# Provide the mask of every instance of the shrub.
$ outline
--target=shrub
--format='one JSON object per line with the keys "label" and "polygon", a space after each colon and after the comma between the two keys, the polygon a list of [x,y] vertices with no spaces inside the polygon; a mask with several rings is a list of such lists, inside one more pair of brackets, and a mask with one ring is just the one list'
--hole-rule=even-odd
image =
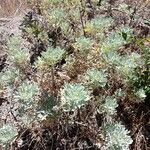
{"label": "shrub", "polygon": [[[51,149],[86,149],[87,145],[94,149],[97,149],[96,144],[100,141],[102,146],[106,149],[115,150],[128,150],[132,140],[126,127],[119,122],[123,118],[115,117],[118,115],[117,108],[121,106],[120,103],[124,105],[130,103],[127,99],[136,102],[146,102],[150,94],[149,71],[149,49],[145,45],[145,39],[139,39],[134,35],[133,30],[128,24],[117,24],[120,18],[114,19],[118,16],[113,15],[113,12],[127,11],[126,14],[132,15],[132,9],[128,8],[127,5],[121,5],[120,10],[116,10],[111,3],[113,1],[106,1],[58,0],[45,0],[39,3],[40,7],[33,10],[38,10],[38,14],[32,11],[28,13],[27,21],[27,25],[22,26],[23,35],[11,38],[8,42],[8,66],[0,74],[0,95],[5,98],[9,104],[9,113],[20,126],[26,127],[31,129],[39,127],[49,126],[52,137],[48,136],[50,142],[53,137],[57,139],[56,146],[58,142],[63,147],[57,148],[52,146]],[[0,140],[4,144],[15,136],[17,133],[10,128],[7,133],[8,126],[4,125],[0,130],[0,134],[6,134],[6,138]],[[39,142],[40,135],[43,139],[43,133],[33,133]],[[68,123],[71,118],[72,124]],[[103,118],[98,118],[100,114]],[[91,147],[91,142],[95,146]],[[100,12],[104,9],[104,13]],[[69,146],[68,142],[72,142]],[[26,45],[27,40],[29,45]]]}
{"label": "shrub", "polygon": [[119,54],[118,52],[114,51],[110,51],[108,52],[102,53],[102,57],[106,63],[110,64],[108,65],[116,66],[120,64],[122,58]]}
{"label": "shrub", "polygon": [[117,110],[116,112],[116,107],[117,109],[118,105],[116,98],[108,96],[105,98],[105,99],[104,103],[101,105],[99,109],[100,109],[100,111],[104,113],[108,116],[110,116],[116,114]]}
{"label": "shrub", "polygon": [[129,146],[132,142],[132,140],[130,136],[128,135],[129,133],[128,129],[127,131],[126,128],[120,123],[107,123],[104,127],[104,129],[106,137],[106,145],[107,149],[112,150],[129,150]]}
{"label": "shrub", "polygon": [[125,41],[119,33],[113,33],[109,35],[105,40],[102,45],[101,49],[104,54],[110,51],[116,51],[122,46],[125,44]]}
{"label": "shrub", "polygon": [[9,145],[9,141],[10,142],[14,139],[15,135],[16,137],[18,133],[16,129],[16,128],[10,125],[4,125],[4,126],[0,128],[0,142],[3,146],[4,148],[8,143]]}
{"label": "shrub", "polygon": [[[120,74],[121,73],[126,77],[124,78],[131,79],[135,71],[135,67],[136,68],[144,63],[142,63],[143,60],[141,59],[141,55],[140,55],[136,53],[132,53],[129,57],[129,55],[122,57],[121,61],[120,62],[120,66],[119,64],[117,68],[120,70]],[[138,61],[141,60],[140,62]]]}
{"label": "shrub", "polygon": [[36,98],[33,98],[39,95],[39,90],[38,85],[34,83],[24,82],[18,87],[16,94],[15,93],[16,98],[17,98],[22,102],[29,105],[32,103],[35,103],[34,99]]}
{"label": "shrub", "polygon": [[80,57],[84,57],[87,56],[87,55],[92,48],[93,43],[91,39],[90,41],[90,39],[83,36],[76,39],[76,41],[75,46],[78,51],[79,51],[79,55]]}
{"label": "shrub", "polygon": [[92,68],[93,69],[88,69],[86,73],[85,78],[87,82],[87,83],[95,88],[100,87],[104,87],[106,85],[107,81],[107,73],[106,75],[105,71],[101,70],[99,71],[98,69]]}
{"label": "shrub", "polygon": [[52,67],[59,61],[61,60],[65,52],[64,50],[59,47],[55,48],[49,47],[46,52],[43,52],[41,58],[40,56],[36,62],[36,67],[40,69],[41,70]]}
{"label": "shrub", "polygon": [[18,69],[14,68],[10,68],[9,70],[9,68],[5,71],[0,73],[1,79],[1,84],[4,86],[8,86],[11,85],[9,86],[13,85],[17,77],[19,76],[20,72]]}
{"label": "shrub", "polygon": [[57,26],[61,24],[63,21],[65,17],[66,19],[66,15],[64,9],[58,8],[57,8],[50,10],[49,14],[50,13],[49,17],[51,24]]}
{"label": "shrub", "polygon": [[100,35],[98,36],[102,36],[100,34],[101,32],[101,34],[111,26],[112,26],[113,22],[113,19],[112,18],[98,17],[100,18],[95,18],[90,21],[86,23],[85,28],[86,33],[93,35],[98,34]]}
{"label": "shrub", "polygon": [[27,49],[24,47],[23,46],[21,43],[22,43],[22,41],[21,37],[13,37],[13,39],[12,37],[8,43],[8,56],[11,62],[15,63],[14,64],[23,66],[27,65],[28,61],[29,63],[30,55],[28,49]]}
{"label": "shrub", "polygon": [[65,111],[75,111],[73,110],[81,108],[81,106],[84,106],[87,102],[88,101],[90,100],[90,95],[88,91],[83,85],[79,84],[75,83],[77,84],[71,84],[67,83],[65,84],[63,89],[61,89],[61,105]]}
{"label": "shrub", "polygon": [[136,102],[144,102],[145,98],[146,98],[146,94],[144,90],[142,89],[138,89],[138,91],[134,91],[135,93],[136,98]]}

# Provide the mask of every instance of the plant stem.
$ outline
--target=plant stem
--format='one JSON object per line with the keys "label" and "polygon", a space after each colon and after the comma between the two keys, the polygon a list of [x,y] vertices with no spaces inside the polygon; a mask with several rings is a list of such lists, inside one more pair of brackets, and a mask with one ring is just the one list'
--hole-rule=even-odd
{"label": "plant stem", "polygon": [[55,94],[55,83],[54,72],[54,68],[52,66],[51,71],[52,83],[52,87],[53,97]]}
{"label": "plant stem", "polygon": [[[86,38],[86,34],[84,28],[83,15],[84,14],[83,10],[82,11],[80,7],[79,6],[80,15],[80,19],[82,27],[83,33],[83,34]],[[83,7],[82,0],[80,0],[81,5],[82,9],[83,9]]]}

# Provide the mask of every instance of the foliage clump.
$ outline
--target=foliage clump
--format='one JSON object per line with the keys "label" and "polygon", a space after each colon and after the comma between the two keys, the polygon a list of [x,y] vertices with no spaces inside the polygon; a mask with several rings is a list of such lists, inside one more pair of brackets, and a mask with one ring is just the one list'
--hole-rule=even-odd
{"label": "foliage clump", "polygon": [[4,72],[1,72],[1,84],[4,86],[13,85],[16,79],[19,75],[19,70],[14,69],[16,68],[10,68],[12,69],[8,69]]}
{"label": "foliage clump", "polygon": [[0,129],[0,142],[2,145],[3,146],[7,145],[8,143],[9,145],[9,141],[10,143],[12,139],[16,136],[17,136],[18,132],[17,133],[17,129],[13,128],[15,127],[10,125],[5,125],[1,128]]}
{"label": "foliage clump", "polygon": [[16,97],[21,101],[24,103],[29,103],[30,104],[32,102],[36,103],[34,101],[34,97],[38,96],[39,94],[39,92],[38,85],[37,85],[34,83],[25,82],[21,84],[18,88],[18,89],[16,93]]}
{"label": "foliage clump", "polygon": [[41,58],[40,56],[36,62],[36,64],[37,68],[42,69],[46,68],[47,67],[49,68],[54,66],[58,61],[59,63],[59,60],[61,60],[65,52],[64,50],[59,47],[58,48],[54,48],[50,47],[51,48],[48,48],[46,52],[43,52]]}
{"label": "foliage clump", "polygon": [[98,17],[99,18],[95,18],[90,21],[86,23],[85,28],[85,32],[88,34],[92,35],[92,36],[96,34],[98,36],[96,37],[101,36],[102,36],[103,32],[107,30],[111,25],[112,27],[113,21],[113,19],[112,18]]}
{"label": "foliage clump", "polygon": [[107,83],[107,75],[103,70],[99,70],[94,68],[87,70],[87,72],[85,76],[85,80],[86,79],[88,84],[96,88],[99,87],[104,87]]}
{"label": "foliage clump", "polygon": [[85,105],[87,102],[88,101],[90,100],[90,95],[86,88],[83,85],[79,84],[70,84],[66,83],[64,86],[64,87],[61,91],[61,105],[64,109],[66,111],[75,111],[73,110],[78,109]]}
{"label": "foliage clump", "polygon": [[25,66],[29,60],[30,56],[29,52],[27,48],[23,47],[22,42],[23,42],[21,37],[14,37],[10,39],[8,43],[8,56],[10,60],[11,61],[17,65]]}
{"label": "foliage clump", "polygon": [[75,48],[76,46],[76,48],[79,52],[79,56],[82,57],[83,55],[83,57],[87,55],[92,48],[93,43],[91,39],[90,41],[90,39],[83,36],[76,39]]}
{"label": "foliage clump", "polygon": [[101,104],[100,111],[108,115],[109,116],[116,114],[117,110],[116,112],[116,107],[117,109],[118,105],[116,98],[112,97],[107,97],[106,96],[105,101],[102,105]]}
{"label": "foliage clump", "polygon": [[130,136],[128,136],[129,132],[126,130],[125,126],[124,126],[120,123],[108,123],[104,126],[104,130],[106,135],[106,141],[107,149],[110,150],[129,150],[129,146],[132,142],[132,140]]}

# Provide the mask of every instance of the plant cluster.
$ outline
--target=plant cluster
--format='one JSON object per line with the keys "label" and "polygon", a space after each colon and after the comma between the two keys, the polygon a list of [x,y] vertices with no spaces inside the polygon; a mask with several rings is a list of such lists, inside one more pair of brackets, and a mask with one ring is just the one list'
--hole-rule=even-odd
{"label": "plant cluster", "polygon": [[[61,138],[61,142],[63,149],[88,149],[91,142],[98,150],[102,148],[110,150],[128,150],[133,141],[128,130],[123,124],[117,116],[119,104],[126,99],[135,103],[144,103],[150,95],[150,72],[149,68],[150,62],[150,50],[145,44],[146,38],[140,39],[134,34],[133,29],[129,24],[124,24],[118,28],[114,17],[109,13],[106,15],[100,16],[101,9],[106,8],[112,12],[112,8],[106,6],[110,5],[109,0],[105,3],[100,1],[64,0],[43,0],[38,8],[41,13],[29,12],[22,25],[22,37],[12,37],[8,42],[8,65],[0,74],[0,95],[6,97],[8,103],[12,105],[10,109],[10,113],[17,125],[12,126],[9,121],[0,128],[0,142],[5,147],[17,134],[16,126],[21,130],[26,128],[31,130],[34,136],[40,138],[36,141],[40,142],[43,139],[37,135],[41,134],[33,131],[37,128],[45,127],[50,128],[52,134],[57,139]],[[138,51],[134,51],[130,48],[126,49],[134,43],[138,48]],[[69,139],[71,130],[73,132],[72,139],[78,138],[76,143]],[[127,9],[126,5],[121,5],[118,10],[123,11]],[[88,138],[88,142],[81,142]],[[131,15],[131,9],[127,14]],[[50,147],[53,149],[53,142]],[[102,119],[96,117],[100,115]],[[77,131],[74,129],[77,125]],[[31,141],[30,145],[34,145]],[[71,142],[70,146],[67,142]],[[64,137],[64,144],[62,141]]]}

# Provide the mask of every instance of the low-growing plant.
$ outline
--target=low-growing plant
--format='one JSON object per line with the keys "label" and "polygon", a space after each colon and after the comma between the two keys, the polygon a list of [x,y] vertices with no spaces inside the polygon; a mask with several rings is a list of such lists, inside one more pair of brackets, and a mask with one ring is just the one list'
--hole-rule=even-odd
{"label": "low-growing plant", "polygon": [[113,19],[112,18],[98,17],[100,18],[95,18],[91,20],[92,21],[86,23],[85,28],[85,32],[88,34],[92,35],[92,36],[96,34],[100,36],[102,36],[103,32],[107,30],[111,25],[112,27],[113,21]]}
{"label": "low-growing plant", "polygon": [[129,132],[125,127],[125,126],[120,123],[108,123],[104,125],[104,129],[106,138],[105,141],[106,139],[106,146],[108,150],[129,150],[129,146],[132,142],[132,140],[130,136],[129,135],[128,136]]}
{"label": "low-growing plant", "polygon": [[125,44],[125,41],[122,36],[118,33],[113,33],[109,35],[103,43],[101,49],[103,53],[106,53],[110,51],[116,51],[122,46]]}
{"label": "low-growing plant", "polygon": [[138,89],[138,91],[135,91],[135,94],[137,97],[136,101],[139,102],[137,101],[141,102],[145,102],[144,101],[146,97],[146,94],[144,90],[142,89]]}
{"label": "low-growing plant", "polygon": [[[136,103],[138,102],[145,103],[150,95],[149,68],[149,49],[145,45],[145,39],[138,39],[134,33],[132,27],[123,20],[125,24],[119,25],[120,18],[113,14],[113,12],[121,13],[126,11],[126,15],[133,15],[133,10],[126,5],[122,6],[118,9],[115,4],[113,6],[112,1],[68,0],[45,0],[38,3],[39,8],[34,8],[35,12],[29,12],[26,20],[26,24],[22,26],[23,35],[11,38],[8,42],[8,48],[7,52],[8,58],[8,65],[4,68],[0,74],[0,95],[5,98],[9,106],[8,115],[20,127],[19,131],[25,127],[33,132],[32,138],[38,138],[29,144],[29,150],[33,146],[39,149],[47,149],[47,145],[50,145],[50,149],[85,149],[90,147],[91,149],[122,150],[129,150],[130,145],[133,141],[130,136],[130,132],[126,129],[129,125],[122,125],[121,121],[127,121],[123,119],[126,110],[130,112],[130,100]],[[17,134],[16,127],[5,124],[0,130],[0,142],[4,145],[10,142]],[[38,130],[44,127],[50,130],[45,136],[43,130]],[[45,138],[48,138],[49,142],[45,144]],[[19,137],[24,142],[24,135]],[[124,111],[120,117],[120,111]],[[121,110],[122,106],[127,108]],[[7,119],[4,122],[9,123]],[[42,144],[42,148],[38,145]],[[69,122],[71,118],[71,125]]]}
{"label": "low-growing plant", "polygon": [[80,84],[71,84],[67,83],[65,84],[63,89],[61,89],[61,104],[60,104],[62,108],[66,111],[73,111],[80,108],[86,104],[90,99],[91,98],[90,95],[89,91],[82,85]]}
{"label": "low-growing plant", "polygon": [[92,40],[83,36],[76,39],[75,47],[77,50],[78,51],[79,51],[80,58],[81,57],[83,56],[83,57],[87,56],[87,55],[92,48],[93,43]]}
{"label": "low-growing plant", "polygon": [[[118,68],[123,74],[126,78],[131,79],[133,75],[133,73],[138,66],[142,65],[142,61],[144,61],[141,59],[141,55],[140,55],[136,53],[131,53],[130,56],[128,55],[124,57],[122,57],[122,58],[119,65],[118,64]],[[141,61],[139,61],[140,59]]]}
{"label": "low-growing plant", "polygon": [[20,100],[22,103],[29,105],[31,105],[31,103],[36,103],[35,100],[36,100],[35,96],[36,98],[39,94],[39,90],[38,85],[34,83],[30,83],[26,81],[27,82],[23,82],[18,88],[15,94],[16,98]]}
{"label": "low-growing plant", "polygon": [[86,73],[85,78],[87,82],[87,83],[95,88],[100,87],[104,87],[106,85],[107,81],[107,75],[105,71],[103,70],[99,70],[95,68],[91,68],[93,69],[88,69]]}
{"label": "low-growing plant", "polygon": [[126,41],[128,44],[133,37],[134,37],[133,30],[133,29],[128,26],[123,26],[125,27],[121,27],[120,32],[120,33],[125,41]]}
{"label": "low-growing plant", "polygon": [[110,52],[108,52],[103,53],[102,51],[102,55],[101,55],[105,62],[109,64],[109,65],[116,66],[119,64],[120,64],[122,58],[118,52],[114,51],[108,51]]}
{"label": "low-growing plant", "polygon": [[30,55],[28,49],[24,48],[21,44],[22,40],[21,37],[13,37],[13,39],[12,37],[8,43],[8,56],[11,62],[15,63],[14,64],[23,66],[27,65],[28,61],[29,63]]}
{"label": "low-growing plant", "polygon": [[60,8],[56,8],[51,10],[50,10],[49,14],[51,14],[49,16],[50,22],[52,25],[59,26],[63,21],[65,17],[66,19],[66,14],[64,10],[65,9]]}
{"label": "low-growing plant", "polygon": [[42,70],[44,69],[53,67],[56,63],[60,61],[65,53],[65,51],[59,47],[55,48],[49,47],[46,52],[43,52],[41,58],[40,56],[36,62],[36,67]]}
{"label": "low-growing plant", "polygon": [[4,86],[6,86],[11,85],[9,86],[13,85],[17,77],[19,76],[20,72],[18,69],[14,68],[9,69],[9,68],[5,71],[0,73],[1,80],[1,84]]}
{"label": "low-growing plant", "polygon": [[107,96],[104,101],[104,103],[100,106],[99,111],[106,114],[106,116],[108,116],[115,115],[117,111],[116,109],[118,106],[118,104],[116,98],[115,98],[111,96],[112,97],[108,96]]}
{"label": "low-growing plant", "polygon": [[16,128],[14,126],[10,125],[4,125],[4,126],[0,128],[0,142],[4,148],[5,147],[10,143],[8,142],[11,142],[15,137],[15,135],[16,137],[18,133]]}

